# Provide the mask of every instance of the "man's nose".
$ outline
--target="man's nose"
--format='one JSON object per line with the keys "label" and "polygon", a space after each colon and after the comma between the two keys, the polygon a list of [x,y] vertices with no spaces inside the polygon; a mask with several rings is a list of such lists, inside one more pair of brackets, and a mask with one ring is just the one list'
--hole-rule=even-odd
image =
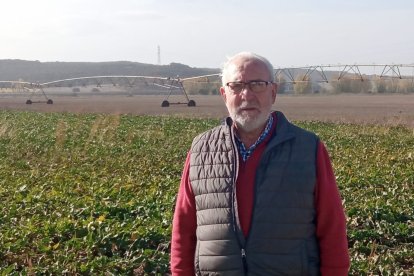
{"label": "man's nose", "polygon": [[241,92],[240,91],[240,95],[246,98],[254,97],[255,95],[255,93],[253,92],[248,84],[246,84],[243,88]]}

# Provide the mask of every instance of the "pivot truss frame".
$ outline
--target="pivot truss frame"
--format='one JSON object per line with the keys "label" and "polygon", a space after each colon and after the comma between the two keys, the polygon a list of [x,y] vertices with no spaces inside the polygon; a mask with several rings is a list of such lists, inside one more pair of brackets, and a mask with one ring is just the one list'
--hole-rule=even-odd
{"label": "pivot truss frame", "polygon": [[[284,82],[288,82],[292,83],[313,81],[314,82],[322,82],[339,81],[346,78],[356,79],[362,81],[369,80],[374,78],[385,79],[414,79],[414,64],[354,64],[352,65],[321,65],[301,67],[279,68],[275,70],[275,76],[276,80],[284,79]],[[328,71],[332,75],[333,73],[337,75],[336,78],[328,78]],[[379,75],[376,72],[378,68],[382,69]]]}
{"label": "pivot truss frame", "polygon": [[[14,91],[25,92],[29,92],[30,96],[26,103],[31,104],[35,102],[31,100],[35,93],[41,93],[46,101],[37,101],[53,105],[53,101],[45,94],[44,88],[57,87],[70,87],[94,85],[98,87],[109,84],[131,88],[139,84],[144,84],[150,86],[159,87],[167,89],[168,93],[160,106],[167,107],[171,104],[186,104],[191,107],[196,105],[195,100],[190,100],[184,86],[185,83],[213,83],[220,84],[220,74],[212,74],[185,78],[180,78],[140,76],[126,76],[122,75],[106,76],[96,76],[72,78],[57,80],[43,83],[35,82],[37,83],[18,81],[0,81],[0,88],[10,88]],[[385,79],[412,79],[414,82],[414,64],[354,64],[352,65],[320,65],[300,67],[278,68],[274,70],[276,82],[298,83],[301,82],[324,82],[339,81],[346,78],[356,79],[361,81],[370,80],[374,78]],[[169,97],[177,90],[183,94],[186,102],[170,102]],[[381,72],[378,76],[376,72],[379,68]],[[365,72],[371,68],[370,74]]]}

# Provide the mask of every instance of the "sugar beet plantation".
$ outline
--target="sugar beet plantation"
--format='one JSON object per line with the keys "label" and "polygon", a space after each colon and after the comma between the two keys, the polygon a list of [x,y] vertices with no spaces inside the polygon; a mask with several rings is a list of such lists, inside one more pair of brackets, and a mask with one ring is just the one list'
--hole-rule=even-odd
{"label": "sugar beet plantation", "polygon": [[[194,136],[220,123],[218,119],[195,119],[161,116],[155,117],[147,116],[0,111],[0,241],[0,275],[168,275],[171,227],[175,201],[185,157]],[[310,122],[295,122],[301,126],[317,133],[327,146],[330,153],[347,216],[349,251],[352,263],[349,275],[414,275],[414,132],[411,128]]]}

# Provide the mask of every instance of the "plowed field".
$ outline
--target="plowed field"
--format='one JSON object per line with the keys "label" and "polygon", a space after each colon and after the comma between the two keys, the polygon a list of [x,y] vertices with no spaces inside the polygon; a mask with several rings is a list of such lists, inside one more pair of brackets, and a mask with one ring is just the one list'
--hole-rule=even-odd
{"label": "plowed field", "polygon": [[[48,97],[53,100],[54,104],[46,104],[43,97],[36,96],[32,98],[33,104],[26,104],[27,95],[0,95],[0,109],[36,111],[43,112],[99,113],[129,114],[144,115],[164,115],[223,118],[227,114],[225,106],[220,96],[191,96],[190,99],[196,100],[196,107],[187,107],[185,98],[181,96],[172,96],[167,99],[171,102],[170,107],[161,107],[161,103],[166,96],[89,95],[67,96],[52,95]],[[278,95],[273,109],[283,111],[290,120],[311,120],[371,124],[402,125],[414,127],[414,95],[398,95],[344,95],[326,96],[322,95],[308,96],[298,96]]]}

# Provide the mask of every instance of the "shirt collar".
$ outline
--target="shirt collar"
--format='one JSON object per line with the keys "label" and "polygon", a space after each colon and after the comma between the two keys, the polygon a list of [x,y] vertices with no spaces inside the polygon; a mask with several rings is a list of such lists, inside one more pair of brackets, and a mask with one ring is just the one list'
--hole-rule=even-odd
{"label": "shirt collar", "polygon": [[243,161],[246,161],[259,144],[262,143],[269,134],[273,124],[273,117],[271,113],[270,115],[265,128],[259,137],[254,144],[247,149],[246,147],[237,135],[235,135],[237,145],[240,153],[242,157]]}

